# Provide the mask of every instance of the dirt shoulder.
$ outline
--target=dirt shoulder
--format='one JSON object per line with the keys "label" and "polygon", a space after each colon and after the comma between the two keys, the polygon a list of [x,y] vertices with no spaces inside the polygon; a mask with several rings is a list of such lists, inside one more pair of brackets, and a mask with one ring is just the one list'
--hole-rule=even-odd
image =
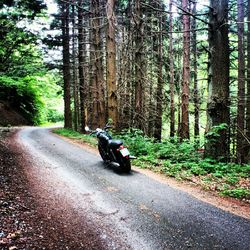
{"label": "dirt shoulder", "polygon": [[[30,181],[34,182],[36,177],[29,172],[29,167],[32,163],[22,150],[17,142],[16,136],[17,130],[4,129],[0,129],[0,249],[4,250],[25,249],[103,249],[107,249],[105,245],[95,233],[90,226],[83,221],[79,226],[79,219],[74,211],[68,212],[69,210],[59,214],[53,213],[53,207],[59,204],[50,205],[45,199],[42,204],[38,193],[30,186]],[[62,220],[62,216],[68,218],[68,220]],[[46,198],[50,201],[50,196]]]}
{"label": "dirt shoulder", "polygon": [[155,173],[149,170],[147,170],[135,168],[136,170],[137,171],[142,173],[155,179],[160,182],[170,186],[188,193],[194,197],[205,202],[217,207],[223,210],[245,218],[250,219],[250,204],[246,202],[232,198],[228,197],[222,197],[210,191],[206,191],[204,190],[199,186],[186,181],[178,181],[173,178],[167,177],[163,175]]}
{"label": "dirt shoulder", "polygon": [[11,107],[11,105],[7,102],[0,100],[0,118],[1,116],[0,122],[0,126],[6,126],[13,125],[11,126],[25,125],[29,124],[27,120],[19,113]]}
{"label": "dirt shoulder", "polygon": [[[245,218],[250,219],[250,205],[248,202],[229,197],[223,197],[214,192],[205,190],[197,184],[186,181],[178,181],[174,178],[168,177],[162,174],[153,172],[153,171],[145,169],[141,169],[137,167],[133,166],[133,171],[136,171],[148,176],[160,182],[170,186],[177,189],[184,191],[196,198],[217,207],[223,210]],[[94,154],[99,155],[98,150],[92,146],[79,140],[75,139],[71,139],[58,135],[56,135],[67,141],[75,144]]]}

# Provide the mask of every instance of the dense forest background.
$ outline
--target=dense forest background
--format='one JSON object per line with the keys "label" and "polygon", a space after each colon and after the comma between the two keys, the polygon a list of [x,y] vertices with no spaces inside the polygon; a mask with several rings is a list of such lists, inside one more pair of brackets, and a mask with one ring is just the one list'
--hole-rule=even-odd
{"label": "dense forest background", "polygon": [[47,121],[55,122],[63,119],[62,78],[59,73],[60,69],[59,65],[56,67],[50,68],[44,59],[46,55],[45,47],[42,41],[44,37],[44,33],[49,27],[50,22],[44,1],[1,1],[0,4],[0,95],[0,124],[5,126],[10,125],[39,124],[43,123]]}
{"label": "dense forest background", "polygon": [[10,105],[23,115],[25,121],[37,124],[47,120],[56,121],[62,119],[62,94],[64,98],[64,126],[84,133],[86,124],[89,128],[103,127],[107,122],[111,122],[117,132],[127,129],[136,129],[156,142],[169,138],[179,142],[194,141],[204,148],[204,156],[224,161],[249,162],[250,130],[250,3],[242,0],[235,1],[217,0],[204,1],[176,0],[163,1],[159,0],[150,1],[146,0],[98,0],[88,1],[78,0],[56,1],[57,7],[51,17],[48,12],[44,1],[4,0],[0,5],[1,38],[0,43],[0,95],[1,105]]}

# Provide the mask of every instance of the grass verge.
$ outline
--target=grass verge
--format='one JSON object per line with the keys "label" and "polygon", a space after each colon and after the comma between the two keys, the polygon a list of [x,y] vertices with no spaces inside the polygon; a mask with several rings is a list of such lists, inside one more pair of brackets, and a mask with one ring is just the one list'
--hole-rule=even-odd
{"label": "grass verge", "polygon": [[59,135],[64,136],[66,137],[77,141],[86,143],[90,145],[91,146],[96,147],[97,143],[97,141],[95,137],[86,134],[82,134],[78,132],[69,129],[61,128],[56,128],[51,131]]}

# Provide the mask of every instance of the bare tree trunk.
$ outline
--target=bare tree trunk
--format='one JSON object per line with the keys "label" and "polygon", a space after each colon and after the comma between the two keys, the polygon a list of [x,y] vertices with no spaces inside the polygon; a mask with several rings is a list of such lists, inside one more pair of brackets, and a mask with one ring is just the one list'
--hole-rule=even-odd
{"label": "bare tree trunk", "polygon": [[[192,31],[193,29],[192,44],[193,62],[193,71],[194,89],[194,121],[195,119],[194,126],[194,134],[197,138],[199,135],[199,115],[200,111],[199,104],[199,98],[197,74],[197,45],[196,24],[196,20],[194,17],[192,20]],[[193,15],[196,15],[196,2],[193,2]]]}
{"label": "bare tree trunk", "polygon": [[229,109],[230,105],[229,98],[229,51],[228,28],[227,22],[228,22],[228,0],[210,0],[209,19],[209,39],[210,61],[209,78],[210,80],[208,88],[208,104],[207,108],[208,122],[209,133],[207,137],[208,141],[205,151],[206,156],[221,160],[229,160]]}
{"label": "bare tree trunk", "polygon": [[246,162],[250,163],[250,1],[248,1],[247,12],[248,29],[247,36],[247,88],[246,111],[246,133],[247,141],[245,146],[245,150]]}
{"label": "bare tree trunk", "polygon": [[72,13],[71,17],[72,21],[72,60],[73,81],[73,89],[74,107],[74,114],[73,118],[74,124],[74,130],[78,131],[79,119],[79,98],[78,83],[77,56],[76,57],[77,51],[77,39],[75,31],[76,31],[76,27],[75,23],[76,17],[75,18],[76,13],[75,12],[75,7],[73,3],[72,8]]}
{"label": "bare tree trunk", "polygon": [[175,87],[178,98],[177,105],[177,117],[178,121],[177,130],[177,135],[180,139],[181,127],[181,81],[182,83],[180,68],[181,70],[182,64],[182,59],[183,61],[182,53],[183,47],[180,42],[178,42],[176,66],[175,80]]}
{"label": "bare tree trunk", "polygon": [[133,121],[132,119],[133,113],[133,104],[132,106],[133,100],[133,96],[134,98],[133,91],[133,87],[132,89],[134,77],[133,69],[133,65],[132,60],[131,60],[133,56],[131,52],[132,51],[133,43],[133,39],[131,23],[132,18],[132,0],[128,0],[128,10],[127,8],[128,15],[127,13],[128,18],[128,22],[129,22],[128,26],[127,47],[127,63],[126,78],[127,76],[126,88],[127,92],[126,97],[126,105],[127,103],[126,111],[125,115],[126,114],[125,119],[128,119],[127,124],[128,122],[128,127],[130,127]]}
{"label": "bare tree trunk", "polygon": [[178,93],[178,111],[177,109],[178,113],[178,137],[180,137],[181,131],[181,98],[179,90]]}
{"label": "bare tree trunk", "polygon": [[62,19],[62,24],[63,44],[63,69],[64,89],[64,127],[67,128],[72,128],[72,114],[70,106],[71,102],[71,86],[70,65],[70,49],[69,42],[70,44],[69,29],[69,3],[63,2],[61,3]]}
{"label": "bare tree trunk", "polygon": [[[150,66],[149,87],[149,98],[148,103],[149,101],[148,109],[149,107],[148,114],[149,119],[148,120],[148,124],[147,135],[151,137],[155,136],[154,135],[154,131],[155,127],[154,125],[156,110],[154,98],[154,87],[153,89],[154,81],[154,73],[155,57],[154,52],[153,48],[150,57]],[[153,39],[153,35],[151,31],[150,35],[151,39],[151,43],[154,48],[155,45],[155,39]],[[152,26],[152,24],[150,25]],[[152,27],[151,28],[152,31]]]}
{"label": "bare tree trunk", "polygon": [[[128,38],[130,35],[130,29],[125,26],[124,26],[122,30],[122,35],[121,33],[122,40],[120,52],[119,63],[120,70],[119,85],[120,100],[119,103],[119,127],[120,129],[124,129],[129,128],[130,124],[131,108],[131,96],[130,83],[132,76],[131,76],[129,55],[129,51],[128,47],[129,45]],[[129,20],[129,18],[125,17],[124,18],[124,22]]]}
{"label": "bare tree trunk", "polygon": [[[127,121],[123,121],[124,114],[124,110],[126,106],[126,87],[125,89],[127,79],[126,78],[126,64],[125,45],[125,33],[126,35],[125,27],[121,26],[119,34],[120,38],[120,42],[118,42],[117,50],[118,52],[118,56],[117,54],[118,60],[117,64],[118,78],[117,85],[118,85],[117,89],[117,93],[120,98],[119,97],[118,107],[118,111],[119,117],[118,119],[119,123],[118,127],[121,129],[126,128],[126,124],[124,123]],[[123,18],[124,18],[121,14],[122,22],[124,22]]]}
{"label": "bare tree trunk", "polygon": [[136,0],[135,3],[135,27],[136,31],[135,38],[135,88],[135,113],[134,124],[136,128],[142,129],[144,128],[143,113],[143,101],[144,97],[143,92],[143,84],[144,76],[145,70],[144,72],[145,65],[143,52],[144,48],[143,33],[143,19],[141,9],[141,2],[140,0]]}
{"label": "bare tree trunk", "polygon": [[[159,26],[158,45],[158,78],[157,82],[156,99],[156,118],[155,123],[154,138],[159,141],[161,141],[162,129],[162,110],[163,90],[163,44],[162,25],[163,22],[162,13],[159,13]],[[159,9],[163,9],[162,4],[158,4]]]}
{"label": "bare tree trunk", "polygon": [[175,133],[175,105],[174,78],[174,64],[173,59],[174,61],[173,54],[173,34],[172,36],[173,28],[173,22],[172,7],[173,3],[172,0],[170,0],[169,3],[169,10],[170,14],[169,19],[169,51],[170,69],[170,137],[174,137]]}
{"label": "bare tree trunk", "polygon": [[98,127],[98,123],[97,119],[98,119],[97,107],[96,102],[97,104],[97,98],[96,79],[96,75],[95,52],[95,48],[94,44],[95,44],[94,40],[95,34],[95,30],[94,25],[95,25],[94,21],[95,17],[94,9],[95,9],[93,1],[90,1],[89,8],[90,12],[89,19],[89,44],[90,42],[89,50],[90,48],[89,57],[89,79],[88,100],[88,110],[87,123],[90,128],[96,128]]}
{"label": "bare tree trunk", "polygon": [[122,14],[123,26],[121,30],[122,45],[120,51],[119,61],[120,63],[119,92],[121,93],[120,97],[119,106],[119,129],[125,129],[130,127],[131,121],[131,98],[132,95],[131,90],[131,83],[133,80],[133,76],[131,68],[132,63],[130,58],[131,56],[131,47],[132,42],[131,21],[132,12],[131,7],[131,0],[129,0],[127,7],[126,12]]}
{"label": "bare tree trunk", "polygon": [[113,125],[115,129],[118,129],[117,124],[118,126],[118,106],[117,93],[116,72],[116,54],[115,33],[115,15],[114,10],[115,0],[108,0],[107,3],[107,18],[108,22],[107,27],[107,77],[108,102],[108,118],[112,120]]}
{"label": "bare tree trunk", "polygon": [[[155,115],[155,107],[153,86],[154,84],[154,76],[155,58],[155,54],[158,54],[158,51],[155,49],[156,47],[155,43],[156,41],[154,34],[154,27],[156,26],[154,20],[154,13],[155,12],[151,11],[148,14],[149,20],[149,24],[147,28],[147,31],[149,36],[148,40],[152,47],[149,54],[148,53],[149,67],[149,84],[148,89],[149,87],[148,100],[148,116],[147,129],[146,134],[151,137],[155,136],[154,135],[154,131],[155,125],[154,127]],[[157,8],[156,4],[152,5],[152,6]]]}
{"label": "bare tree trunk", "polygon": [[83,0],[78,0],[78,58],[79,64],[78,68],[79,72],[79,76],[80,96],[80,119],[81,117],[80,124],[80,128],[81,132],[85,132],[86,122],[85,112],[86,102],[86,87],[84,67],[85,60],[84,59],[84,51],[86,50],[85,46],[85,40],[84,27],[83,29],[84,23],[83,4]]}
{"label": "bare tree trunk", "polygon": [[94,23],[94,30],[95,30],[93,39],[94,41],[95,66],[96,88],[97,95],[96,96],[97,98],[95,108],[96,106],[96,110],[93,112],[97,112],[95,116],[97,121],[97,126],[100,127],[104,127],[104,126],[106,122],[106,117],[105,96],[105,85],[104,80],[103,59],[102,45],[101,38],[101,23],[100,19],[102,15],[100,9],[101,9],[100,2],[99,0],[93,0],[94,6],[94,14],[95,18]]}
{"label": "bare tree trunk", "polygon": [[245,143],[244,134],[245,110],[245,68],[244,47],[244,2],[243,0],[239,0],[237,1],[238,11],[238,24],[237,22],[238,28],[238,98],[237,119],[237,151],[236,149],[237,155],[237,159],[238,163],[244,163],[245,161],[244,147]]}
{"label": "bare tree trunk", "polygon": [[[189,139],[189,94],[190,72],[190,19],[189,15],[183,13],[183,27],[184,31],[183,36],[183,71],[182,92],[182,110],[181,123],[181,127],[180,136],[181,140],[185,139]],[[182,7],[184,11],[189,12],[189,5],[188,0],[182,0]]]}

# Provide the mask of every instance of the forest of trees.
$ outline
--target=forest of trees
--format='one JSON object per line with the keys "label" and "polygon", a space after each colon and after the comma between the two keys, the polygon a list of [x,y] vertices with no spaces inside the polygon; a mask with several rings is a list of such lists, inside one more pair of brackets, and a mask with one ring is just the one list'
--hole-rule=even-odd
{"label": "forest of trees", "polygon": [[243,1],[212,0],[208,3],[188,0],[177,1],[171,0],[167,1],[127,0],[119,1],[111,0],[75,1],[58,1],[59,13],[56,17],[57,25],[62,31],[65,120],[65,127],[84,132],[87,124],[90,128],[101,127],[110,120],[117,131],[127,128],[136,128],[142,130],[145,135],[152,137],[159,141],[164,137],[179,137],[180,141],[205,137],[205,155],[220,160],[235,160],[240,163],[249,162],[250,132],[250,72],[249,68],[250,62],[250,5]]}
{"label": "forest of trees", "polygon": [[[207,1],[177,0],[117,0],[57,0],[58,12],[54,14],[49,36],[39,38],[22,24],[23,19],[32,23],[37,18],[46,17],[46,5],[42,0],[26,1],[4,1],[0,4],[1,39],[0,44],[0,85],[9,86],[22,82],[21,89],[28,84],[34,93],[34,99],[39,98],[39,93],[47,93],[47,99],[39,100],[41,105],[51,98],[50,89],[62,86],[64,95],[64,127],[85,133],[85,126],[92,128],[102,127],[108,122],[112,122],[115,130],[120,131],[131,128],[140,130],[146,135],[158,142],[166,138],[177,138],[180,142],[188,140],[198,140],[205,150],[205,156],[220,160],[247,163],[250,159],[250,1],[236,0],[213,0]],[[43,55],[38,47],[46,46],[54,51],[60,51],[62,55],[61,59],[56,56],[45,64],[42,59]],[[54,116],[53,103],[47,108]],[[61,70],[61,79],[56,72],[50,70]],[[55,91],[60,93],[60,88]]]}
{"label": "forest of trees", "polygon": [[44,61],[44,54],[41,49],[42,41],[42,34],[41,30],[48,23],[48,19],[46,9],[47,7],[43,1],[28,1],[24,0],[16,1],[5,1],[0,1],[0,125],[38,125],[46,121],[54,122],[63,119],[62,100],[62,88],[59,84],[62,78],[57,69],[50,70]]}

